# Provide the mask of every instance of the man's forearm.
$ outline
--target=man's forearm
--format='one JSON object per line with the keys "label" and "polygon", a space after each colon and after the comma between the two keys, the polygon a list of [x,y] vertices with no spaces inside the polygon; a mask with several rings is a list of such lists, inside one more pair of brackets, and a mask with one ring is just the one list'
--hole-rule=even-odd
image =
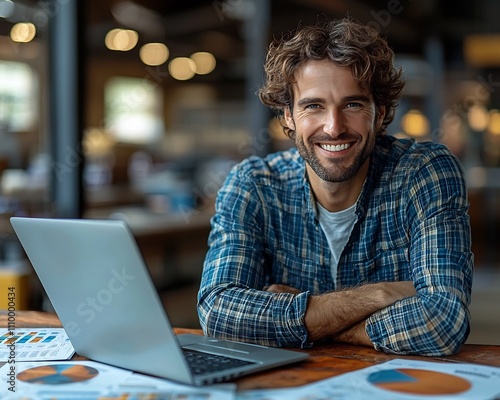
{"label": "man's forearm", "polygon": [[401,299],[415,295],[415,290],[412,282],[387,282],[366,285],[351,289],[328,293],[322,295],[310,297],[305,317],[305,323],[310,341],[315,341],[336,336],[344,342],[370,344],[368,336],[364,330],[364,320],[375,312],[392,304]]}

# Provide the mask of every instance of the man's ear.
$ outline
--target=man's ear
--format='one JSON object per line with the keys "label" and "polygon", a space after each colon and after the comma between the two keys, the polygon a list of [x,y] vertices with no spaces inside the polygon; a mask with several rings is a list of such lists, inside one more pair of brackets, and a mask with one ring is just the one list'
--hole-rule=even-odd
{"label": "man's ear", "polygon": [[292,114],[289,107],[286,107],[284,111],[284,119],[287,126],[290,130],[295,131],[295,125]]}
{"label": "man's ear", "polygon": [[378,107],[377,113],[376,122],[377,129],[380,129],[383,123],[386,113],[386,107],[384,106],[380,106],[382,107]]}

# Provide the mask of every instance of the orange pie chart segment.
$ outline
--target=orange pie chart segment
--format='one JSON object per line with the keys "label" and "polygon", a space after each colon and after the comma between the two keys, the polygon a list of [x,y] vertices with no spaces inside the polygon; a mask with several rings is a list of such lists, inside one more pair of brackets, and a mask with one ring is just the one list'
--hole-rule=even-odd
{"label": "orange pie chart segment", "polygon": [[20,372],[17,376],[18,379],[23,382],[37,384],[46,384],[51,385],[66,384],[90,380],[98,375],[98,371],[95,369],[87,366],[75,364],[57,364],[55,365],[48,365],[30,368]]}
{"label": "orange pie chart segment", "polygon": [[375,386],[381,389],[407,394],[432,395],[446,395],[463,393],[472,387],[471,383],[465,379],[454,375],[433,371],[417,369],[399,368],[401,369],[395,369],[378,371],[373,373],[368,376],[368,381]]}

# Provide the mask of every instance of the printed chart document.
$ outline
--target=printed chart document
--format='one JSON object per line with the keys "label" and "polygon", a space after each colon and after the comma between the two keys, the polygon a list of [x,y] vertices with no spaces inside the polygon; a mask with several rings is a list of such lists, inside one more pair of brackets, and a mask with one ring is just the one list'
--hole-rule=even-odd
{"label": "printed chart document", "polygon": [[24,329],[17,329],[13,331],[4,330],[0,332],[0,362],[6,362],[38,361],[59,360],[67,360],[72,357],[75,351],[64,329],[62,328],[28,328]]}
{"label": "printed chart document", "polygon": [[163,379],[151,377],[92,361],[54,361],[50,362],[26,362],[16,363],[13,369],[7,364],[0,368],[0,399],[5,400],[172,400],[234,400],[236,396],[236,386],[232,384],[224,384],[201,387],[197,387],[179,384]]}
{"label": "printed chart document", "polygon": [[381,399],[402,400],[431,400],[488,399],[495,400],[500,398],[500,368],[466,363],[443,363],[397,359],[387,362],[296,388],[269,390],[250,390],[238,394],[237,400],[324,400],[328,399],[343,400]]}

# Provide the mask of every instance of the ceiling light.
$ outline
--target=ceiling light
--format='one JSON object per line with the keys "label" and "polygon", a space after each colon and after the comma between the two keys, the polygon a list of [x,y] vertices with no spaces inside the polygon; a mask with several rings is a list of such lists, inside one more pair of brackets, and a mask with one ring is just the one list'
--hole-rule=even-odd
{"label": "ceiling light", "polygon": [[138,41],[138,35],[137,31],[117,28],[109,31],[105,38],[105,44],[108,49],[118,51],[128,51],[134,48]]}
{"label": "ceiling light", "polygon": [[500,66],[500,34],[475,34],[464,37],[464,58],[469,65],[476,67],[496,67]]}
{"label": "ceiling light", "polygon": [[488,132],[493,135],[500,135],[500,111],[495,109],[490,111],[489,121],[488,126]]}
{"label": "ceiling light", "polygon": [[36,34],[36,26],[32,23],[16,23],[12,28],[10,32],[10,37],[14,42],[27,43],[33,40]]}
{"label": "ceiling light", "polygon": [[484,106],[475,105],[469,108],[468,115],[468,121],[471,128],[477,132],[481,132],[485,130],[488,125],[489,116],[488,112]]}
{"label": "ceiling light", "polygon": [[410,110],[402,117],[402,121],[401,123],[404,131],[409,135],[413,137],[423,137],[429,134],[429,124],[428,120],[424,114],[418,110]]}
{"label": "ceiling light", "polygon": [[195,62],[196,66],[196,74],[202,75],[211,73],[215,69],[216,63],[215,57],[211,53],[207,52],[196,52],[189,57]]}
{"label": "ceiling light", "polygon": [[167,60],[169,56],[169,51],[166,45],[162,43],[147,43],[141,47],[139,55],[143,63],[150,66],[156,66],[164,64]]}
{"label": "ceiling light", "polygon": [[196,66],[195,62],[191,59],[186,57],[179,57],[174,59],[170,62],[168,67],[170,75],[175,79],[180,80],[188,80],[192,78],[195,74]]}

